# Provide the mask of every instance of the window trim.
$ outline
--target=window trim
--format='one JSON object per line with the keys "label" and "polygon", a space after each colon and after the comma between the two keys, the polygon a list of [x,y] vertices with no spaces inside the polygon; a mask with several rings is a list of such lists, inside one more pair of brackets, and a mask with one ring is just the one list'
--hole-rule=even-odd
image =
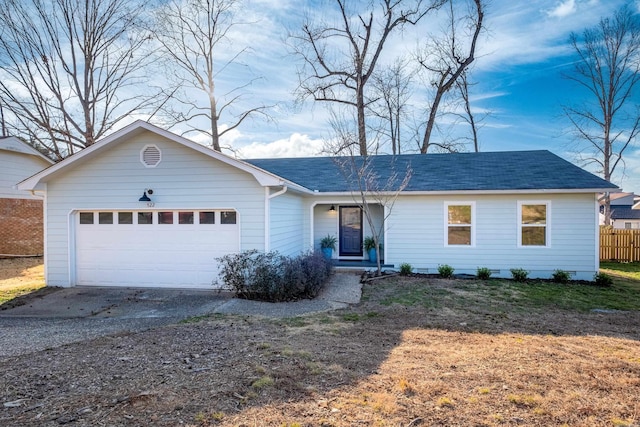
{"label": "window trim", "polygon": [[[534,249],[543,249],[551,247],[551,200],[518,200],[517,205],[517,248]],[[522,221],[522,205],[545,205],[546,207],[545,238],[545,245],[522,245],[522,230],[523,226]],[[525,225],[525,227],[542,227],[538,225]]]}
{"label": "window trim", "polygon": [[[476,216],[476,201],[444,201],[444,247],[461,248],[474,248],[476,245],[476,229],[477,225]],[[471,206],[471,224],[449,224],[448,219],[448,212],[449,206]],[[457,227],[464,227],[471,226],[470,237],[470,245],[454,244],[449,244],[448,236],[449,228],[450,226]]]}

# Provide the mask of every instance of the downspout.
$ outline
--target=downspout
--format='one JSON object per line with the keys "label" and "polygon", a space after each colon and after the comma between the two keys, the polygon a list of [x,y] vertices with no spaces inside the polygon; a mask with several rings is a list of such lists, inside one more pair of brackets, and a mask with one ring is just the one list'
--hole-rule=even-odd
{"label": "downspout", "polygon": [[270,194],[270,190],[269,187],[265,187],[265,239],[264,246],[265,252],[270,252],[270,200],[283,194],[287,192],[288,188],[286,185],[283,185],[281,190],[277,191],[276,193]]}

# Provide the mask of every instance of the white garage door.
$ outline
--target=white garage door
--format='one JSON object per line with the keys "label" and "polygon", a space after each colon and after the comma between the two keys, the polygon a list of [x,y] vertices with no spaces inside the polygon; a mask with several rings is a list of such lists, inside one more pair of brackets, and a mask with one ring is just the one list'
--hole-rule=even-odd
{"label": "white garage door", "polygon": [[163,211],[82,211],[75,214],[76,234],[76,284],[87,286],[121,286],[211,288],[218,278],[217,257],[239,251],[239,223],[237,213],[233,211],[207,210],[169,210]]}

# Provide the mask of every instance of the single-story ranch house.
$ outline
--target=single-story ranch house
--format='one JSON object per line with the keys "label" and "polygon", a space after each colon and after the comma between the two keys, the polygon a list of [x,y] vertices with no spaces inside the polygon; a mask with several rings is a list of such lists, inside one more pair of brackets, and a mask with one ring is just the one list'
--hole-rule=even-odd
{"label": "single-story ranch house", "polygon": [[29,193],[15,188],[17,183],[51,165],[52,161],[32,147],[15,137],[1,137],[0,142],[0,256],[20,256],[43,255],[43,204],[41,196],[35,196]]}
{"label": "single-story ranch house", "polygon": [[[361,241],[371,232],[351,188],[333,158],[237,160],[139,120],[78,153],[20,183],[18,188],[45,195],[45,265],[48,286],[134,286],[208,288],[217,284],[217,256],[252,249],[294,255],[319,247],[319,240],[328,235],[337,236],[338,246],[333,257],[339,260],[366,260]],[[369,200],[374,221],[382,230],[384,263],[398,268],[401,263],[409,263],[420,272],[436,272],[439,264],[450,264],[457,273],[475,274],[477,267],[489,267],[496,277],[510,277],[510,268],[528,269],[531,277],[548,278],[556,268],[572,272],[574,278],[590,280],[598,269],[598,193],[618,188],[547,151],[508,152],[381,156],[372,157],[372,169],[384,177],[392,167],[401,172],[409,165],[413,176],[389,210],[374,197]]]}

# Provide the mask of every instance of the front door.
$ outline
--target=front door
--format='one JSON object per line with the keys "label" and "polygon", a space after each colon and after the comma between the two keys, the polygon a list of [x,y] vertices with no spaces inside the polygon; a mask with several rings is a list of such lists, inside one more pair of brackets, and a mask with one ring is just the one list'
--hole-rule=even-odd
{"label": "front door", "polygon": [[362,245],[362,211],[360,207],[340,206],[339,223],[339,256],[363,256]]}

